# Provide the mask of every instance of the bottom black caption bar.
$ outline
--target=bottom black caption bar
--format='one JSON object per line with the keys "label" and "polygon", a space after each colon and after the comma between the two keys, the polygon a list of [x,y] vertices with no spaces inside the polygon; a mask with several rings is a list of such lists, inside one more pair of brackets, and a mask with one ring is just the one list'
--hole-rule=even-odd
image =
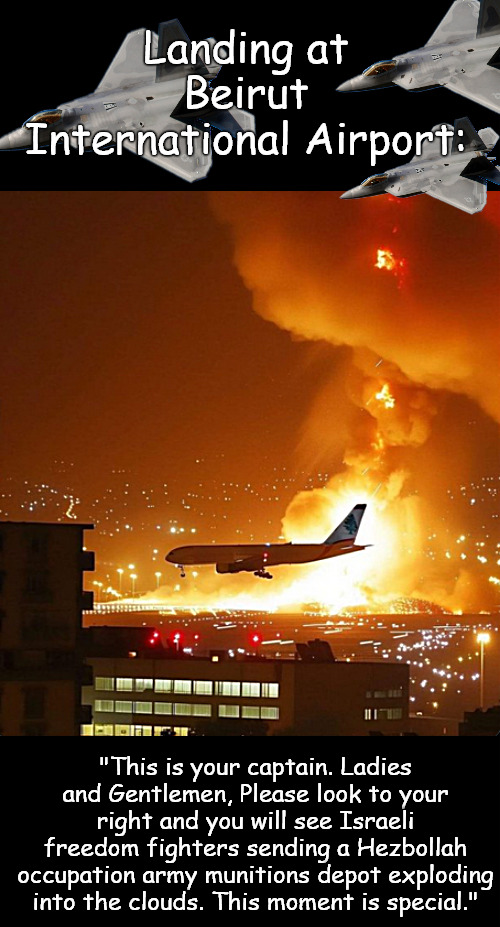
{"label": "bottom black caption bar", "polygon": [[163,912],[276,914],[340,912],[353,922],[361,914],[406,920],[416,915],[449,913],[464,920],[478,917],[497,924],[499,912],[500,844],[500,771],[498,738],[478,739],[472,749],[461,742],[436,739],[385,742],[383,748],[372,740],[312,738],[271,740],[256,738],[136,741],[104,738],[97,740],[4,741],[7,806],[13,810],[6,875],[18,913],[159,913]]}

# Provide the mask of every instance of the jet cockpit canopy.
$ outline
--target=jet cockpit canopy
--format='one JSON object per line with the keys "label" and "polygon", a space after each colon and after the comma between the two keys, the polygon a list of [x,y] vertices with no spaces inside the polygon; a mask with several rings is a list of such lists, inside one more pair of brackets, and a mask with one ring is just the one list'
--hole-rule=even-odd
{"label": "jet cockpit canopy", "polygon": [[363,187],[369,187],[387,181],[389,178],[387,174],[380,174],[378,175],[373,175],[365,180],[361,185]]}
{"label": "jet cockpit canopy", "polygon": [[58,109],[53,110],[48,110],[39,112],[24,122],[23,127],[27,125],[27,123],[44,123],[48,126],[54,125],[61,121],[62,117],[62,110]]}
{"label": "jet cockpit canopy", "polygon": [[389,72],[393,70],[397,67],[397,60],[388,60],[386,61],[380,61],[372,65],[363,72],[363,76],[368,77],[374,76],[378,76]]}

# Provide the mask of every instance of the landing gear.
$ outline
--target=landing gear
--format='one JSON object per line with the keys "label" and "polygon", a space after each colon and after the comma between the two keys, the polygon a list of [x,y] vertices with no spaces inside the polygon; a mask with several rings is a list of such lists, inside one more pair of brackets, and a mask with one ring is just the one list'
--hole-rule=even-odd
{"label": "landing gear", "polygon": [[274,578],[273,577],[269,572],[263,569],[254,572],[254,576],[261,578],[268,579],[270,580]]}
{"label": "landing gear", "polygon": [[183,566],[181,565],[177,565],[179,570],[180,570],[180,576],[181,578],[185,578],[186,576],[185,570]]}

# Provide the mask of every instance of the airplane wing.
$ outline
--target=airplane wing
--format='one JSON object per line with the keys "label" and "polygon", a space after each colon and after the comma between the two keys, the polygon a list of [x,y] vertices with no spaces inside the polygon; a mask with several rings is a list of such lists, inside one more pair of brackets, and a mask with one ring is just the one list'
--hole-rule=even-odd
{"label": "airplane wing", "polygon": [[[127,35],[97,88],[96,92],[111,90],[133,86],[139,82],[154,82],[156,78],[156,68],[152,65],[146,65],[144,61],[145,43],[145,29],[138,29]],[[158,40],[156,34],[152,33],[151,56],[155,58],[157,54]]]}
{"label": "airplane wing", "polygon": [[479,7],[479,3],[474,0],[471,2],[464,2],[464,0],[457,0],[452,5],[439,25],[427,43],[427,46],[452,43],[458,42],[468,37],[476,37],[478,25]]}
{"label": "airplane wing", "polygon": [[441,184],[435,184],[425,193],[447,204],[452,205],[470,214],[476,213],[482,210],[486,204],[487,194],[486,188],[483,184],[464,178],[460,178],[451,185]]}
{"label": "airplane wing", "polygon": [[481,104],[500,114],[500,71],[495,68],[487,66],[480,75],[467,77],[467,75],[453,77],[452,79],[444,84],[449,89],[473,101]]}
{"label": "airplane wing", "polygon": [[[212,153],[204,154],[202,148],[202,137],[193,138],[193,155],[188,155],[187,150],[187,140],[178,135],[178,146],[181,154],[173,155],[153,154],[149,142],[145,144],[142,156],[157,166],[165,169],[184,180],[189,182],[193,182],[204,178],[208,173],[212,164]],[[179,122],[169,122],[165,125],[165,116],[161,122],[157,120],[156,124],[148,124],[143,131],[152,131],[157,138],[165,132],[170,131],[179,133],[180,127]],[[137,154],[137,134],[133,142],[126,140],[122,143],[126,149]]]}

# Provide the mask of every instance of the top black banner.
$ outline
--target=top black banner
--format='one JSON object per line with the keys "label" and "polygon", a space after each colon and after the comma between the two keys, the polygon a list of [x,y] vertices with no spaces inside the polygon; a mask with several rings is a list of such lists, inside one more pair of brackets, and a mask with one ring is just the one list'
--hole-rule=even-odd
{"label": "top black banner", "polygon": [[[436,33],[451,7],[449,0],[410,9],[393,0],[379,6],[364,2],[303,7],[300,16],[270,14],[268,5],[147,5],[134,11],[86,4],[84,11],[68,8],[63,15],[40,7],[26,21],[20,9],[12,9],[4,32],[1,64],[4,92],[0,130],[3,189],[27,190],[347,190],[367,177],[407,162],[415,155],[416,134],[467,117],[477,131],[488,126],[500,133],[500,21],[497,4],[460,0]],[[193,58],[191,43],[212,36],[222,45],[205,44]],[[162,167],[147,157],[154,141],[158,142]],[[139,158],[129,150],[138,146],[141,131],[144,156]],[[426,47],[425,55],[405,59],[405,53]],[[117,153],[117,132],[125,133],[122,154]],[[51,154],[50,142],[56,131],[62,133]],[[39,147],[39,154],[30,154],[20,145]],[[218,72],[220,60],[229,55],[229,62]],[[194,154],[186,151],[190,135]]]}

